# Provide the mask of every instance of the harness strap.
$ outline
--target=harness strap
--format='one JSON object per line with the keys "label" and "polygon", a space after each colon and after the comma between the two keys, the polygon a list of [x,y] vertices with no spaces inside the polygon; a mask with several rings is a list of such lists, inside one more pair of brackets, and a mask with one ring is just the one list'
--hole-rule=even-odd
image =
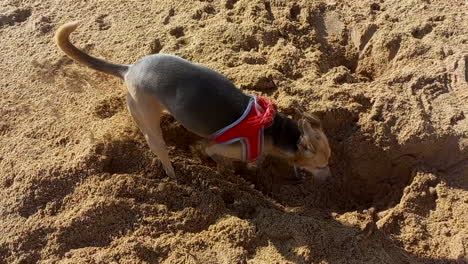
{"label": "harness strap", "polygon": [[259,158],[263,154],[264,133],[264,129],[270,126],[273,121],[276,111],[276,107],[268,98],[257,96],[253,96],[242,116],[236,121],[224,128],[214,133],[211,138],[214,141],[221,144],[230,144],[239,141],[242,143],[243,149],[243,160],[251,162]]}

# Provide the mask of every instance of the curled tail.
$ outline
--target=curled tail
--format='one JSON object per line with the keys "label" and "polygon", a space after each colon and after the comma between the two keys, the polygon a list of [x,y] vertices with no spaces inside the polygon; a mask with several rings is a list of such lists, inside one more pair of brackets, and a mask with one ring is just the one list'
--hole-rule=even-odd
{"label": "curled tail", "polygon": [[79,23],[77,22],[69,22],[59,27],[55,34],[55,41],[59,48],[65,52],[69,57],[95,70],[114,75],[123,78],[128,70],[129,66],[120,64],[115,64],[89,55],[77,48],[71,43],[69,39],[69,35],[78,27]]}

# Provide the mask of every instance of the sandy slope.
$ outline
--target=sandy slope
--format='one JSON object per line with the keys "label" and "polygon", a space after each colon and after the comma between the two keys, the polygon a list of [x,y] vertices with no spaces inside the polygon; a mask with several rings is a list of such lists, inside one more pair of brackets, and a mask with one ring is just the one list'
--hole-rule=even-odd
{"label": "sandy slope", "polygon": [[[457,263],[468,263],[468,25],[466,1],[405,0],[349,1],[222,0],[190,1],[69,1],[9,0],[0,3],[0,197],[0,263]],[[242,89],[271,96],[282,111],[297,117],[296,107],[302,107],[321,116],[333,147],[333,178],[322,184],[309,178],[299,185],[286,184],[287,171],[275,171],[267,163],[257,173],[240,168],[233,173],[220,174],[212,161],[200,155],[195,145],[198,139],[169,117],[164,118],[164,130],[179,179],[175,181],[165,178],[162,169],[130,118],[124,104],[125,91],[120,80],[88,69],[74,63],[56,48],[52,41],[53,32],[60,24],[78,19],[83,23],[73,36],[73,41],[90,53],[121,63],[132,63],[142,56],[158,52],[176,54],[224,73]]]}

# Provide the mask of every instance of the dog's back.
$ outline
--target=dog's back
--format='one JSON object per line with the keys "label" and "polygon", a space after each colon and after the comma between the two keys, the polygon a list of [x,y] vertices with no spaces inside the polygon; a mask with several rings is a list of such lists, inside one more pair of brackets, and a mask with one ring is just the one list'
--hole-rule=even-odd
{"label": "dog's back", "polygon": [[[181,58],[170,55],[153,55],[145,57],[133,65],[116,64],[87,54],[76,47],[69,41],[69,36],[78,26],[78,22],[73,22],[60,26],[55,35],[55,42],[69,57],[94,69],[106,73],[125,79],[128,91],[127,98],[127,105],[130,113],[145,137],[151,150],[159,157],[168,176],[175,177],[175,172],[170,160],[165,142],[162,136],[160,122],[163,110],[167,109],[179,122],[189,130],[203,137],[209,137],[220,130],[232,124],[244,114],[252,97],[243,93],[237,88],[223,75],[205,67],[191,63]],[[324,175],[329,175],[328,161],[330,156],[330,148],[318,118],[304,116],[299,122],[288,122],[288,118],[282,115],[276,115],[272,125],[266,129],[276,131],[265,132],[268,149],[264,152],[288,159],[291,164],[313,171],[322,171]],[[210,156],[219,155],[239,159],[243,155],[240,148],[231,144],[213,144],[205,150]]]}
{"label": "dog's back", "polygon": [[171,55],[159,54],[145,57],[130,67],[125,77],[127,85],[136,89],[141,89],[146,93],[154,95],[178,121],[188,129],[202,136],[206,137],[234,122],[241,116],[249,103],[250,97],[244,94],[224,76],[206,67],[194,64],[179,57]]}

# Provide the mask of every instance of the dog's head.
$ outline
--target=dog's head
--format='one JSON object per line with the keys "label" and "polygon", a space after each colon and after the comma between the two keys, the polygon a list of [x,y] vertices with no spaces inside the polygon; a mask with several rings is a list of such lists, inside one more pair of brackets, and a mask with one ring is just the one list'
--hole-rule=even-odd
{"label": "dog's head", "polygon": [[324,132],[319,118],[315,116],[306,113],[302,115],[301,119],[298,122],[298,124],[301,134],[298,144],[298,149],[293,158],[292,163],[296,166],[307,170],[313,173],[316,177],[323,178],[328,177],[330,174],[328,164],[331,152],[327,137]]}

